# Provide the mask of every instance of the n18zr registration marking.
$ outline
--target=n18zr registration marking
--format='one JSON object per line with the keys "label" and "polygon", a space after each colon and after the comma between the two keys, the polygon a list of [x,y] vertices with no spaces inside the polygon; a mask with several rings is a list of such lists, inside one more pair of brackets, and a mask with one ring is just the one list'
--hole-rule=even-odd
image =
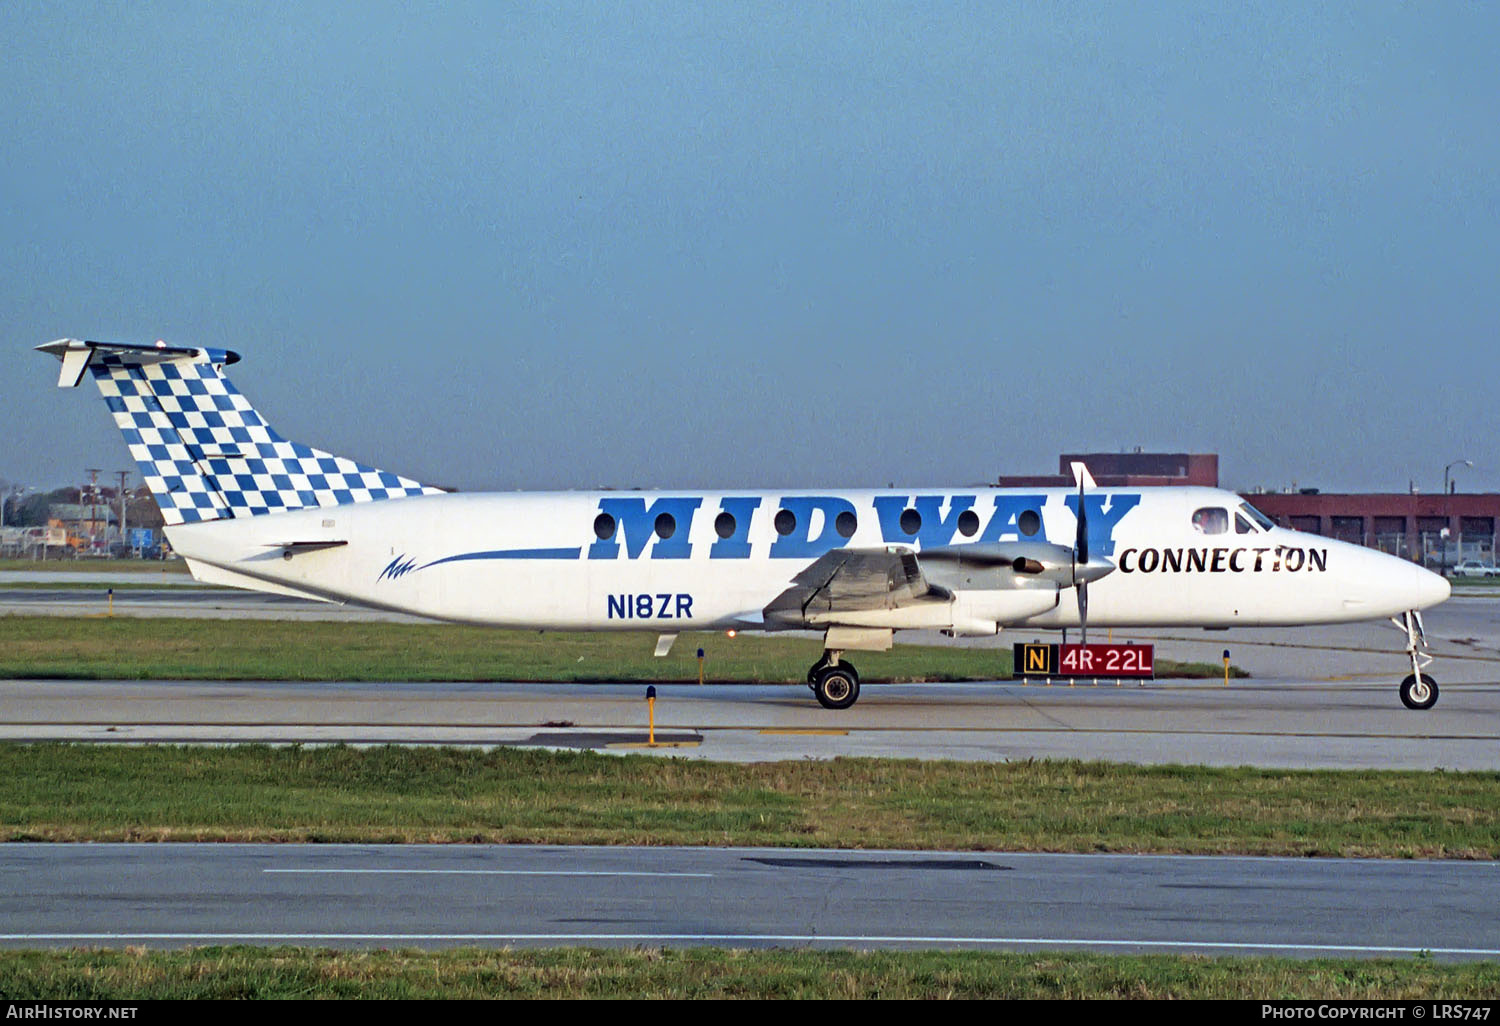
{"label": "n18zr registration marking", "polygon": [[686,593],[624,593],[619,595],[612,594],[607,596],[607,619],[655,619],[666,620],[691,618],[693,597]]}
{"label": "n18zr registration marking", "polygon": [[1019,643],[1014,646],[1014,678],[1072,678],[1077,677],[1154,678],[1154,646],[1129,644],[1057,644]]}

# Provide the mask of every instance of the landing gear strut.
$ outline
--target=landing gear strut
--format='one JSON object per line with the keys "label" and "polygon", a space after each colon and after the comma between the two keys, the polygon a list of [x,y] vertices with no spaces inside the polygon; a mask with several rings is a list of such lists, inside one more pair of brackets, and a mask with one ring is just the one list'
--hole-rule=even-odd
{"label": "landing gear strut", "polygon": [[1401,700],[1406,707],[1415,710],[1429,709],[1437,703],[1439,691],[1437,685],[1431,676],[1425,674],[1421,671],[1432,662],[1433,658],[1426,650],[1425,632],[1419,612],[1407,611],[1401,621],[1392,620],[1407,633],[1407,654],[1411,662],[1413,672],[1402,681],[1399,690]]}
{"label": "landing gear strut", "polygon": [[842,651],[832,649],[825,651],[822,659],[808,669],[808,683],[820,704],[827,709],[847,709],[857,701],[860,688],[858,674],[852,664],[841,661]]}

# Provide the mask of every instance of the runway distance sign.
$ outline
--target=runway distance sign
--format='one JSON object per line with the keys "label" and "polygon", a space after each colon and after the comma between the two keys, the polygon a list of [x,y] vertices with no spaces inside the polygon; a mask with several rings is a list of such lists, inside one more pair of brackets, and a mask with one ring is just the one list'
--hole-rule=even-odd
{"label": "runway distance sign", "polygon": [[1013,645],[1014,655],[1013,678],[1098,678],[1154,678],[1154,646],[1147,644],[1069,644],[1017,643]]}

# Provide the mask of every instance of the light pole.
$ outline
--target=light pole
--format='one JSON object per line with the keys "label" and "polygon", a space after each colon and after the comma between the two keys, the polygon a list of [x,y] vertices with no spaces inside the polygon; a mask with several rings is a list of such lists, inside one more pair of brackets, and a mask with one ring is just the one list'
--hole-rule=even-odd
{"label": "light pole", "polygon": [[[1443,493],[1445,497],[1444,504],[1445,520],[1451,528],[1450,495],[1450,472],[1452,468],[1461,465],[1472,468],[1473,464],[1471,460],[1461,459],[1448,463],[1444,469],[1444,484]],[[1444,540],[1441,572],[1446,576],[1447,564],[1447,552],[1448,544],[1446,534]],[[1460,532],[1460,546],[1462,537]]]}
{"label": "light pole", "polygon": [[1450,472],[1453,467],[1461,465],[1472,468],[1473,464],[1472,460],[1463,459],[1450,462],[1444,467],[1444,495],[1449,494],[1450,484]]}

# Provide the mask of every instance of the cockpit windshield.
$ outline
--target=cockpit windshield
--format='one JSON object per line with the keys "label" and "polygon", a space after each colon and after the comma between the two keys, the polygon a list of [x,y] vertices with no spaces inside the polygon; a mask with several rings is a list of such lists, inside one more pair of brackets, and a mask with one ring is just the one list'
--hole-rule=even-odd
{"label": "cockpit windshield", "polygon": [[1269,531],[1277,527],[1276,523],[1269,517],[1248,503],[1242,503],[1239,510],[1253,520],[1264,531]]}

